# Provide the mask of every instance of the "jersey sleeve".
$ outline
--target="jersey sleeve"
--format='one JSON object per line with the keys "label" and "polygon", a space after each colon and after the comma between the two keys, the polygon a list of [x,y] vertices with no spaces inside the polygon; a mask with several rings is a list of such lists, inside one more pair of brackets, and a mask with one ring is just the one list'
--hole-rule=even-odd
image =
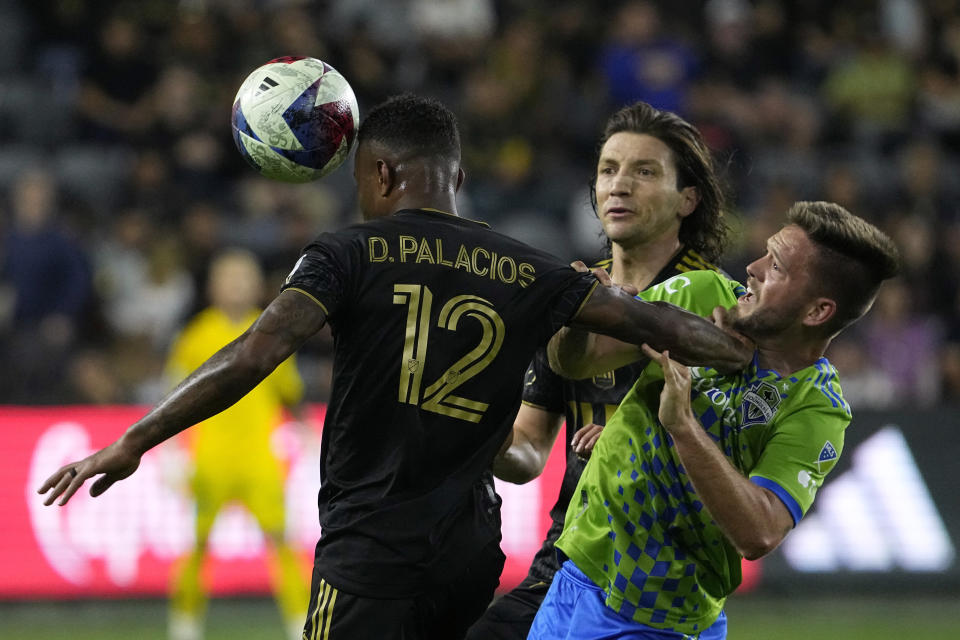
{"label": "jersey sleeve", "polygon": [[522,398],[524,403],[550,412],[563,413],[565,409],[563,399],[563,381],[549,366],[545,349],[541,348],[537,350],[526,372]]}
{"label": "jersey sleeve", "polygon": [[348,239],[338,234],[324,233],[306,248],[281,287],[281,291],[289,289],[298,291],[315,300],[324,310],[328,317],[334,317],[344,299],[349,288],[352,258],[352,247]]}
{"label": "jersey sleeve", "polygon": [[745,288],[740,284],[715,271],[699,270],[676,275],[641,292],[638,297],[647,301],[665,301],[683,308],[704,317],[709,317],[716,306],[731,307],[735,305],[738,298],[746,293]]}
{"label": "jersey sleeve", "polygon": [[538,276],[537,286],[546,286],[549,290],[560,292],[554,296],[548,316],[548,332],[551,336],[572,320],[579,312],[600,282],[590,273],[580,273],[569,267],[551,270],[543,279],[547,281],[546,285],[542,284]]}
{"label": "jersey sleeve", "polygon": [[834,467],[843,449],[845,429],[851,418],[843,409],[823,405],[818,407],[807,407],[795,411],[779,420],[765,446],[762,454],[749,475],[751,481],[775,493],[789,510],[795,526],[811,506],[817,491],[827,475]]}

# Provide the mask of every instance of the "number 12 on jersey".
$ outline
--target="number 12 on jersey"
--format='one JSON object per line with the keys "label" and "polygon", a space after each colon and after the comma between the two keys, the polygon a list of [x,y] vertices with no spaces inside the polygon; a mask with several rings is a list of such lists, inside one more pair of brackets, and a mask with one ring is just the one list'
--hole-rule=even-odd
{"label": "number 12 on jersey", "polygon": [[400,367],[399,402],[418,406],[424,410],[471,422],[479,422],[488,407],[487,403],[460,397],[452,394],[457,388],[478,374],[492,362],[501,348],[505,335],[505,326],[502,319],[488,300],[474,295],[459,295],[448,300],[440,309],[437,325],[440,329],[456,331],[463,315],[480,323],[482,331],[480,342],[455,362],[435,381],[427,385],[421,395],[422,378],[428,352],[433,296],[429,288],[423,285],[394,284],[393,303],[408,307],[404,343]]}

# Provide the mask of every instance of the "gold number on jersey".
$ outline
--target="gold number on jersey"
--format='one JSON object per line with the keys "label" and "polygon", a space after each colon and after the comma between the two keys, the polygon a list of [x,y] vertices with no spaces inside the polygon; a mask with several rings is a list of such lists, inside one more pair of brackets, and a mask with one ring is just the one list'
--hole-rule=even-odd
{"label": "gold number on jersey", "polygon": [[505,324],[488,300],[472,295],[456,296],[445,303],[440,311],[437,327],[455,332],[462,317],[466,316],[478,322],[483,330],[480,342],[452,365],[434,382],[428,385],[421,399],[420,389],[429,336],[428,328],[432,304],[432,294],[427,286],[395,284],[393,303],[408,305],[405,339],[400,372],[399,401],[420,406],[425,410],[472,422],[478,422],[488,407],[487,403],[452,395],[457,388],[478,374],[492,362],[502,346],[505,334]]}
{"label": "gold number on jersey", "polygon": [[432,302],[432,295],[429,288],[419,285],[394,284],[393,304],[407,304],[407,318],[403,352],[401,362],[399,392],[399,402],[404,403],[418,404],[423,367],[427,349],[428,327]]}

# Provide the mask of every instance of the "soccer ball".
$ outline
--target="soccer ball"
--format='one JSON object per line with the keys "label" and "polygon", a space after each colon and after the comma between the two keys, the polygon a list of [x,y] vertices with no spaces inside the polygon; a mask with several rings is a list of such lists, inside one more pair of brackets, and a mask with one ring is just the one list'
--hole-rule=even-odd
{"label": "soccer ball", "polygon": [[237,147],[247,162],[265,177],[286,182],[301,183],[321,178],[340,166],[345,161],[354,142],[359,124],[359,110],[354,92],[344,77],[331,66],[320,60],[308,57],[281,57],[273,60],[255,70],[245,79],[236,95],[232,110],[232,134]]}

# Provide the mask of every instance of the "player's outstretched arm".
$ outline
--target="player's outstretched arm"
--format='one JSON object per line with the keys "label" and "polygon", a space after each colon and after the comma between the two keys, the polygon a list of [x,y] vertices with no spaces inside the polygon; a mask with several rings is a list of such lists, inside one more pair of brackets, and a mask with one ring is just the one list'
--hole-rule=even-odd
{"label": "player's outstretched arm", "polygon": [[[724,372],[735,371],[747,365],[753,356],[754,344],[747,338],[724,330],[700,316],[665,302],[648,302],[640,300],[616,287],[598,286],[570,323],[570,327],[604,334],[622,341],[638,345],[646,344],[659,351],[669,350],[675,360],[687,365],[709,366]],[[551,366],[565,374],[564,355],[558,348],[558,338],[554,337],[547,348]]]}
{"label": "player's outstretched arm", "polygon": [[59,505],[65,504],[87,479],[100,475],[91,488],[91,496],[100,495],[114,483],[127,477],[135,471],[143,454],[154,446],[193,425],[231,406],[253,388],[324,325],[326,316],[322,308],[308,297],[296,291],[281,292],[246,332],[217,352],[183,381],[141,419],[134,424],[114,443],[82,460],[63,466],[48,478],[38,490],[40,494],[48,493],[44,503],[49,506],[60,496]]}

